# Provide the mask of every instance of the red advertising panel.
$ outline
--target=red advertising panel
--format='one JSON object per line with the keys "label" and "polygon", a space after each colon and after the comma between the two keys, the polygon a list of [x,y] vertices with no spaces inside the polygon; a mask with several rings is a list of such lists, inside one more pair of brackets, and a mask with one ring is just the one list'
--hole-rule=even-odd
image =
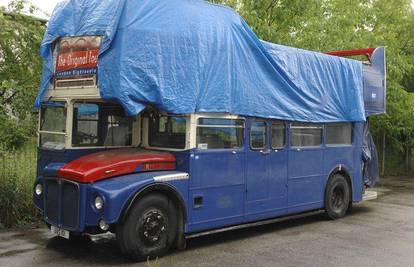
{"label": "red advertising panel", "polygon": [[101,36],[82,36],[80,37],[74,37],[62,38],[57,45],[57,51],[55,71],[55,76],[57,79],[78,78],[96,75],[97,71],[99,50],[101,42]]}

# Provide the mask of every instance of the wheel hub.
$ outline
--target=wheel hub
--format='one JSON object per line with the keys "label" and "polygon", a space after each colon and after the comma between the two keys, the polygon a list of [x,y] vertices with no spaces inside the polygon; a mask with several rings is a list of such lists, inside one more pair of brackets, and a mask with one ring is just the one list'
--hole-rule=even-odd
{"label": "wheel hub", "polygon": [[153,244],[157,242],[161,239],[167,228],[166,221],[162,213],[156,210],[151,210],[144,215],[142,219],[141,235],[145,241],[151,244]]}
{"label": "wheel hub", "polygon": [[338,186],[334,188],[332,195],[331,202],[334,209],[341,209],[344,203],[344,197],[345,195],[344,188]]}

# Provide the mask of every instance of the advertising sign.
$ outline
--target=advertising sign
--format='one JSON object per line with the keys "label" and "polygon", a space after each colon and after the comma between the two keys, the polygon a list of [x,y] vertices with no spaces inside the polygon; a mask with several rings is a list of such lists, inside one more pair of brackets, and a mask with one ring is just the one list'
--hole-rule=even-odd
{"label": "advertising sign", "polygon": [[74,37],[62,38],[57,45],[57,51],[55,71],[55,79],[82,78],[96,75],[97,71],[99,50],[101,43],[101,36],[82,36],[80,37]]}

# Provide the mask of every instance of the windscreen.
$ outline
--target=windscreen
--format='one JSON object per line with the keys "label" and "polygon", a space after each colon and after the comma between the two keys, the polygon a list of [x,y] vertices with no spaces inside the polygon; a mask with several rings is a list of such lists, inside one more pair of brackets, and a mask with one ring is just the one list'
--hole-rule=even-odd
{"label": "windscreen", "polygon": [[99,103],[83,102],[74,104],[72,145],[75,147],[89,147],[112,146],[132,146],[132,130],[133,118],[126,116],[121,106],[109,103]]}

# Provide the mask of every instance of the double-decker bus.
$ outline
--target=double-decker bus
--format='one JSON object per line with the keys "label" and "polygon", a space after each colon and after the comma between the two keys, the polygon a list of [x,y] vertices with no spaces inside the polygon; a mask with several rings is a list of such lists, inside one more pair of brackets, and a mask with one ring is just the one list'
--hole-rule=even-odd
{"label": "double-decker bus", "polygon": [[[94,17],[93,23],[88,24],[79,18],[76,22],[93,28],[100,20],[106,22],[107,16],[78,3],[85,11],[77,12],[75,0],[62,3],[51,19],[43,46],[46,67],[52,63],[52,71],[45,68],[43,86],[38,98],[39,114],[39,139],[37,175],[33,190],[34,203],[41,212],[46,223],[56,235],[68,239],[86,234],[115,233],[121,251],[137,260],[163,255],[172,247],[185,248],[185,239],[237,228],[254,226],[324,212],[332,219],[342,218],[354,203],[376,198],[376,194],[365,189],[375,184],[375,152],[366,119],[341,119],[329,113],[329,119],[322,117],[325,107],[299,106],[299,102],[291,103],[290,117],[272,110],[272,106],[262,98],[261,105],[249,104],[257,100],[240,97],[232,105],[243,104],[239,112],[229,112],[214,97],[221,94],[216,91],[213,95],[212,110],[201,108],[204,95],[198,95],[194,112],[180,112],[174,101],[190,101],[194,95],[192,91],[176,91],[176,99],[161,97],[163,103],[145,97],[146,89],[136,95],[122,87],[115,89],[127,93],[122,98],[108,97],[103,90],[107,85],[106,75],[115,75],[109,81],[127,79],[137,90],[151,83],[151,93],[162,94],[161,86],[157,82],[168,80],[170,72],[192,70],[179,63],[181,55],[174,62],[162,61],[162,66],[174,65],[176,69],[168,69],[158,81],[146,75],[145,70],[128,72],[122,66],[131,62],[140,49],[128,51],[128,61],[110,69],[106,63],[117,61],[117,52],[125,41],[122,36],[134,20],[127,20],[116,29],[119,42],[105,43],[109,35],[88,35],[73,37],[69,26],[66,33],[58,25],[66,23],[67,15]],[[288,58],[297,56],[298,69],[316,67],[304,64],[299,55],[323,67],[314,73],[326,71],[324,80],[342,79],[345,85],[351,84],[361,99],[347,99],[364,102],[364,116],[383,113],[385,105],[385,50],[381,48],[336,52],[331,55],[292,50],[284,54],[280,47],[272,47]],[[152,12],[162,5],[171,5],[166,13],[150,13],[139,0],[129,5],[143,5],[143,12],[149,16],[156,14],[159,21],[164,15],[170,19],[172,10],[177,10],[193,18],[194,3],[178,0],[162,4],[155,0]],[[345,107],[328,99],[341,94],[340,87],[313,96],[306,84],[301,87],[284,87],[281,91],[294,88],[297,95],[318,99],[331,110]],[[227,17],[228,9],[199,1],[198,7],[213,14],[224,12]],[[307,81],[310,89],[314,85],[313,70],[309,69],[306,74],[296,73],[297,80]],[[101,5],[106,12],[117,12],[105,5],[114,5],[117,1],[92,1],[91,6]],[[364,56],[369,60],[363,64],[335,56]],[[360,69],[361,88],[357,88],[350,82]],[[184,42],[179,48],[191,53],[194,47]],[[294,113],[299,109],[311,119],[307,120]],[[242,96],[248,96],[248,89],[239,84]],[[220,83],[220,93],[227,94],[225,83]],[[262,89],[255,89],[254,96],[262,97]],[[330,76],[329,71],[345,75],[337,77]],[[278,92],[274,89],[264,88],[263,92]],[[262,43],[259,48],[270,47],[269,43]],[[312,119],[314,114],[320,115],[320,121]],[[152,60],[147,54],[139,60]],[[133,106],[127,98],[138,100]],[[132,112],[136,106],[140,106],[139,112]],[[270,61],[271,50],[265,60]],[[345,112],[356,113],[355,108]],[[153,26],[155,21],[146,17]],[[217,82],[213,76],[207,80]],[[131,16],[128,12],[120,18]],[[349,62],[356,68],[347,67]],[[292,78],[287,86],[295,82]],[[102,52],[105,45],[109,50]],[[142,76],[147,77],[135,83]],[[283,105],[283,98],[277,105]],[[154,54],[165,53],[160,50]],[[274,73],[276,78],[280,70]]]}

